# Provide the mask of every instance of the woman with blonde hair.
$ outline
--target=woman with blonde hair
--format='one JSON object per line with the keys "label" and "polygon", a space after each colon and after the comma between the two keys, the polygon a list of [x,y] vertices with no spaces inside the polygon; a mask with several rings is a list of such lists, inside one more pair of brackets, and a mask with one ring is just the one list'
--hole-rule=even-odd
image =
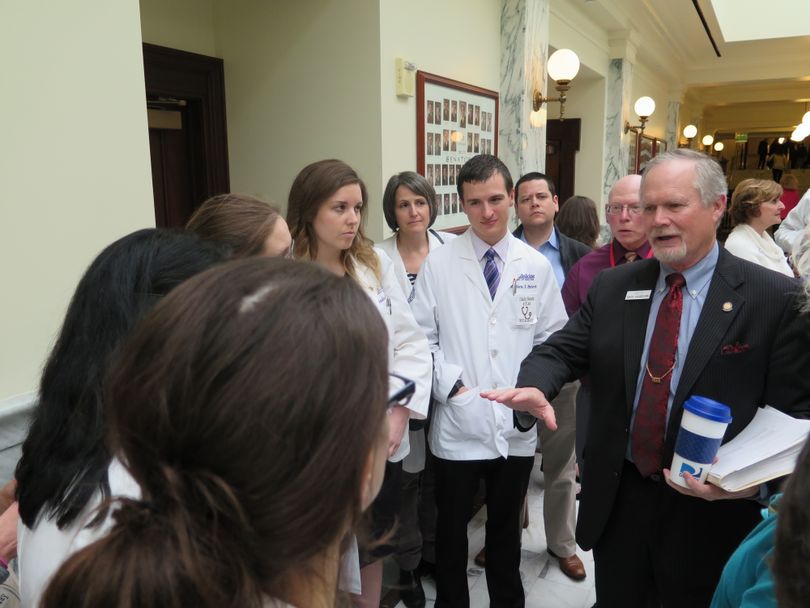
{"label": "woman with blonde hair", "polygon": [[[389,414],[389,457],[383,489],[372,507],[372,526],[375,539],[383,538],[393,527],[399,503],[401,463],[409,451],[408,424],[410,417],[421,419],[427,414],[431,384],[432,361],[426,338],[415,321],[397,279],[390,258],[376,249],[362,231],[368,197],[365,184],[351,167],[340,160],[331,159],[312,163],[303,169],[294,180],[289,194],[287,219],[294,242],[295,259],[311,260],[341,277],[348,277],[362,287],[375,304],[389,331],[389,367],[391,372],[412,379],[416,385],[415,396],[407,408],[393,408]],[[381,545],[364,555],[359,585],[353,585],[355,605],[378,608],[382,582],[382,557],[391,552],[389,546]]]}
{"label": "woman with blonde hair", "polygon": [[746,179],[739,183],[733,192],[729,215],[733,228],[725,243],[725,248],[736,256],[750,261],[790,277],[795,276],[781,249],[774,241],[767,229],[781,222],[780,213],[785,206],[780,201],[782,187],[772,180]]}

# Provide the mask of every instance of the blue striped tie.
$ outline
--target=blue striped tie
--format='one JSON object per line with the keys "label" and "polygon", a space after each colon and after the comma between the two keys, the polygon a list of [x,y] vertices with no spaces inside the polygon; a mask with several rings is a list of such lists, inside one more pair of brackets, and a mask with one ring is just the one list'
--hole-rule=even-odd
{"label": "blue striped tie", "polygon": [[500,281],[500,275],[495,260],[496,252],[491,247],[485,254],[486,262],[484,268],[484,277],[487,283],[491,297],[493,301]]}

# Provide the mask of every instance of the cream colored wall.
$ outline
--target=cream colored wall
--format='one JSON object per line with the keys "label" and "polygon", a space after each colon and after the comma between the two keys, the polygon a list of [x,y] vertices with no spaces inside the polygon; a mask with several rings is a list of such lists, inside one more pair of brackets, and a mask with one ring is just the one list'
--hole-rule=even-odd
{"label": "cream colored wall", "polygon": [[[565,119],[579,118],[581,122],[580,137],[580,148],[575,158],[575,195],[590,197],[601,207],[603,175],[605,131],[604,123],[605,117],[605,79],[601,77],[593,77],[585,80],[575,80],[566,103],[565,112]],[[553,104],[548,118],[559,119],[559,104]]]}
{"label": "cream colored wall", "polygon": [[139,0],[141,16],[141,29],[143,42],[211,56],[217,56],[214,38],[213,9],[213,0]]}
{"label": "cream colored wall", "polygon": [[656,103],[655,111],[646,124],[644,134],[663,139],[666,133],[668,103],[670,95],[671,84],[659,78],[641,61],[637,61],[633,71],[632,93],[629,106],[630,115],[625,117],[633,126],[639,124],[638,116],[634,113],[633,106],[638,98],[642,96],[652,97]]}
{"label": "cream colored wall", "polygon": [[721,106],[709,106],[704,109],[704,124],[707,132],[726,131],[748,132],[784,130],[788,135],[801,120],[806,110],[804,102],[756,102]]}
{"label": "cream colored wall", "polygon": [[110,2],[106,0],[77,0],[67,3],[30,0],[3,4],[0,10],[0,56],[4,57],[3,82],[5,94],[0,97],[0,115],[4,120],[0,181],[4,189],[0,210],[0,225],[5,229],[0,244],[3,284],[0,315],[0,404],[17,402],[10,397],[36,389],[41,368],[79,277],[96,254],[113,240],[137,228],[154,225],[138,6],[136,2]]}
{"label": "cream colored wall", "polygon": [[549,44],[556,49],[568,48],[577,53],[581,63],[603,77],[607,77],[609,62],[609,39],[608,32],[598,26],[580,11],[576,5],[568,0],[552,0],[550,10],[549,33]]}
{"label": "cream colored wall", "polygon": [[[310,162],[326,158],[337,157],[351,164],[367,182],[372,202],[381,196],[379,5],[373,0],[287,2],[280,0],[217,0],[214,5],[214,26],[216,47],[225,63],[226,98],[231,185],[232,190],[251,193],[284,206],[290,186],[297,172]],[[380,225],[382,215],[375,213],[373,203],[368,226]]]}
{"label": "cream colored wall", "polygon": [[[407,2],[380,2],[380,85],[378,93],[381,106],[382,164],[381,182],[383,186],[392,174],[406,170],[416,170],[416,98],[398,98],[395,93],[395,57],[402,57],[416,64],[419,70],[443,76],[496,91],[500,85],[500,2],[489,0],[411,0]],[[370,231],[374,238],[383,237],[383,230],[389,233],[380,210]],[[372,206],[381,210],[381,189],[372,199]],[[441,216],[437,221],[436,227],[444,227]]]}

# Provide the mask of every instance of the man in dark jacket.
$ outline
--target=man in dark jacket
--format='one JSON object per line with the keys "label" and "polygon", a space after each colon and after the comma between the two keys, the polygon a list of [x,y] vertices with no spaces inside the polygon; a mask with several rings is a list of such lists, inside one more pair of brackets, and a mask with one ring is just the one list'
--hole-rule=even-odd
{"label": "man in dark jacket", "polygon": [[[544,521],[548,552],[557,559],[564,574],[575,580],[582,580],[586,576],[583,563],[576,554],[575,528],[576,522],[576,485],[575,450],[576,418],[574,404],[579,382],[566,385],[555,400],[559,429],[552,433],[541,424],[539,428],[539,436],[543,457],[543,468],[545,484],[544,501]],[[554,226],[554,218],[559,209],[559,203],[554,183],[547,175],[533,171],[521,177],[515,185],[516,212],[521,224],[513,234],[542,253],[552,266],[558,287],[561,288],[570,269],[580,258],[591,252],[590,247],[564,235]]]}
{"label": "man in dark jacket", "polygon": [[647,235],[656,258],[623,265],[597,275],[582,307],[564,327],[532,351],[521,366],[516,389],[487,391],[482,395],[515,408],[517,427],[526,429],[536,417],[553,423],[553,412],[545,398],[554,396],[563,384],[588,372],[600,406],[592,410],[591,428],[600,430],[588,434],[577,535],[580,547],[594,551],[597,604],[603,608],[708,606],[728,557],[759,520],[759,504],[750,498],[765,497],[765,488],[754,487],[733,493],[695,479],[687,472],[671,471],[685,479],[688,489],[669,481],[670,467],[686,398],[696,394],[729,405],[732,420],[723,439],[730,441],[753,419],[758,407],[767,404],[799,418],[810,416],[810,330],[807,317],[800,313],[801,289],[795,281],[727,253],[716,241],[716,227],[725,212],[727,185],[718,165],[707,156],[686,148],[660,154],[648,164],[641,182],[641,200]]}

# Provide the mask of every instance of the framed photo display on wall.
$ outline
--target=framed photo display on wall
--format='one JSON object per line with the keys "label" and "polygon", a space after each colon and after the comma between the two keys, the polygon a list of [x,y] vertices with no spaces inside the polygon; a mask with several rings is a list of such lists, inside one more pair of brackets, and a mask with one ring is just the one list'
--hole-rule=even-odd
{"label": "framed photo display on wall", "polygon": [[629,146],[629,157],[628,174],[641,174],[649,161],[659,154],[667,150],[667,142],[663,140],[641,133],[643,134],[633,134],[630,139]]}
{"label": "framed photo display on wall", "polygon": [[434,187],[437,193],[438,213],[435,227],[446,228],[466,224],[456,189],[456,178],[461,167],[472,156],[483,153],[498,155],[498,117],[499,97],[497,92],[424,72],[417,71],[417,169]]}

